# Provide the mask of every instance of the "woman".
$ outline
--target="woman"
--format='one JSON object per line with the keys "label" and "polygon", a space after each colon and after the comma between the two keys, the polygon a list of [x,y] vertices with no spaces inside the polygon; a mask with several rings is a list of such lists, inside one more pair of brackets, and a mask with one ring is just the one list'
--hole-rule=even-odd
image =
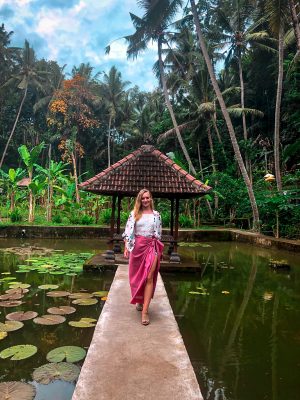
{"label": "woman", "polygon": [[136,304],[136,309],[142,312],[142,324],[147,325],[150,323],[148,311],[151,299],[154,295],[161,258],[164,245],[160,242],[162,226],[160,214],[154,210],[152,195],[148,189],[142,189],[137,195],[133,211],[130,213],[123,236],[125,244],[124,257],[129,259],[129,279],[132,297],[131,304]]}

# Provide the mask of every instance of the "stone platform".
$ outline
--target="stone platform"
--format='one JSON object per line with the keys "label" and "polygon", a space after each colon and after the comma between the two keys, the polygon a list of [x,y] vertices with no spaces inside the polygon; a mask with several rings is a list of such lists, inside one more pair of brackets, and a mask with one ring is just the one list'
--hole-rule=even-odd
{"label": "stone platform", "polygon": [[137,400],[141,399],[150,400],[203,400],[198,383],[169,302],[161,277],[159,275],[155,296],[150,307],[150,326],[141,326],[141,313],[135,310],[134,306],[129,304],[130,298],[127,265],[119,265],[106,302],[96,326],[93,338],[73,395],[72,400]]}

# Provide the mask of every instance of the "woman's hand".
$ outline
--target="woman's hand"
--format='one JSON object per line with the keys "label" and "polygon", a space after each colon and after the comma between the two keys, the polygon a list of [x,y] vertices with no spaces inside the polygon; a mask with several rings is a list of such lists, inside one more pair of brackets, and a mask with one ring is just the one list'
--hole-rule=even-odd
{"label": "woman's hand", "polygon": [[129,257],[129,252],[126,246],[125,245],[124,252],[124,258],[128,259]]}

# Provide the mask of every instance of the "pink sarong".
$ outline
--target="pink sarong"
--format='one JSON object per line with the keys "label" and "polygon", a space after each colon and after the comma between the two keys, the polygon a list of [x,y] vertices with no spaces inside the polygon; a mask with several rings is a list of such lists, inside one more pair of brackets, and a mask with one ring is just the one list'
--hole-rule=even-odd
{"label": "pink sarong", "polygon": [[157,254],[157,263],[153,277],[153,288],[152,299],[153,297],[157,280],[158,273],[160,266],[160,262],[164,246],[162,242],[155,238],[150,238],[136,235],[135,240],[135,246],[130,254],[129,265],[129,279],[132,298],[130,303],[134,304],[138,303],[142,304],[144,301],[144,293],[147,277]]}

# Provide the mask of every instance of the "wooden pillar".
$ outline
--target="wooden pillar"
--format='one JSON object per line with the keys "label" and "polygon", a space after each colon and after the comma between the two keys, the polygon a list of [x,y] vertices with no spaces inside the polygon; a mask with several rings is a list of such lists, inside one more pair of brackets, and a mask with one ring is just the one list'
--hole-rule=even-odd
{"label": "wooden pillar", "polygon": [[113,195],[112,198],[112,210],[111,219],[110,234],[112,240],[114,233],[115,217],[116,200],[116,195]]}
{"label": "wooden pillar", "polygon": [[174,236],[175,244],[174,249],[176,253],[177,250],[178,232],[179,225],[178,221],[179,217],[179,198],[176,198],[175,201],[175,229]]}
{"label": "wooden pillar", "polygon": [[169,199],[171,200],[171,204],[170,221],[170,235],[173,236],[174,234],[174,198]]}
{"label": "wooden pillar", "polygon": [[117,220],[117,234],[120,234],[120,230],[121,218],[120,213],[121,215],[121,202],[122,198],[121,195],[118,195],[118,203]]}

